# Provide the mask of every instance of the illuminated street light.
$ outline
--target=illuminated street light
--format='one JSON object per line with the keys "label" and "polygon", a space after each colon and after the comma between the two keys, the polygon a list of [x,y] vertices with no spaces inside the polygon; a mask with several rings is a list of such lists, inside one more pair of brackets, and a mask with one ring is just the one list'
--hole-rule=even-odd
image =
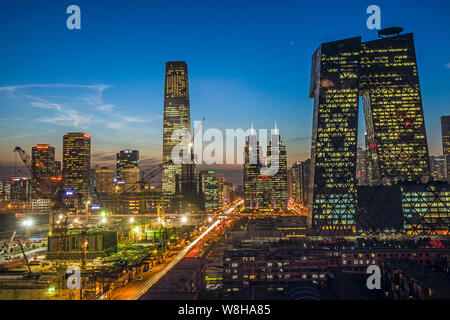
{"label": "illuminated street light", "polygon": [[139,232],[139,228],[137,225],[134,229],[134,232],[137,233]]}
{"label": "illuminated street light", "polygon": [[134,217],[131,217],[129,220],[130,223],[134,223],[135,221]]}
{"label": "illuminated street light", "polygon": [[185,216],[184,216],[181,218],[181,222],[184,223],[188,222],[187,221],[187,217]]}
{"label": "illuminated street light", "polygon": [[23,225],[27,227],[33,226],[32,225],[33,223],[32,219],[27,219],[23,221]]}
{"label": "illuminated street light", "polygon": [[213,220],[213,218],[212,217],[208,217],[208,221],[210,224]]}
{"label": "illuminated street light", "polygon": [[107,216],[106,215],[106,214],[103,210],[101,213],[102,218],[103,217]]}
{"label": "illuminated street light", "polygon": [[106,218],[102,218],[101,221],[102,224],[105,224],[106,222]]}
{"label": "illuminated street light", "polygon": [[63,215],[61,213],[59,216],[60,221],[61,220],[63,219]]}

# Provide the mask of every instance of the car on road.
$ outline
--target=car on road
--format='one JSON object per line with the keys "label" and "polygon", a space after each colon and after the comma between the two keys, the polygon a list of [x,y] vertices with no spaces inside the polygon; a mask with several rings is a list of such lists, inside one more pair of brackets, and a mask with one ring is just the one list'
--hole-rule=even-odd
{"label": "car on road", "polygon": [[144,277],[140,276],[136,278],[137,281],[141,281],[144,279],[142,278]]}

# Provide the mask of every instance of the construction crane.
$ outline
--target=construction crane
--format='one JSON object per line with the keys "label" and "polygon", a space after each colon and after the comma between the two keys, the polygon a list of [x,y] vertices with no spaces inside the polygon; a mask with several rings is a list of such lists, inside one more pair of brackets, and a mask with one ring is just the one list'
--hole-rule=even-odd
{"label": "construction crane", "polygon": [[14,243],[14,238],[16,234],[16,231],[14,231],[12,236],[9,242],[8,243],[8,249],[7,253],[9,257],[11,251],[11,247]]}
{"label": "construction crane", "polygon": [[13,152],[18,153],[21,158],[23,162],[31,174],[32,174],[32,160],[30,156],[20,147],[16,146]]}
{"label": "construction crane", "polygon": [[28,269],[28,274],[27,272],[24,276],[24,278],[32,279],[36,279],[39,278],[40,275],[37,273],[36,274],[32,273],[29,262],[22,245],[21,241],[18,238],[17,241],[19,245],[23,255]]}

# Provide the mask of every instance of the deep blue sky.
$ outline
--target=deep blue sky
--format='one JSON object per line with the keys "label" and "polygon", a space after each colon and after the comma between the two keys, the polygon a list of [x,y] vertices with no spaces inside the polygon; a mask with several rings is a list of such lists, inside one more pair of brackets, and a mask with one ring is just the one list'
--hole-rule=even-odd
{"label": "deep blue sky", "polygon": [[[170,1],[30,0],[0,0],[0,87],[11,87],[0,89],[0,165],[14,162],[13,147],[19,145],[28,150],[36,143],[50,143],[57,147],[57,158],[61,157],[62,134],[72,131],[86,131],[93,136],[92,145],[95,162],[112,162],[116,151],[125,148],[138,148],[144,157],[161,157],[164,69],[166,60],[186,60],[189,70],[192,121],[206,116],[205,128],[247,128],[253,119],[256,128],[271,128],[275,119],[286,142],[289,162],[305,159],[309,156],[312,118],[312,100],[308,98],[311,55],[320,43],[361,35],[365,41],[377,38],[376,30],[366,29],[366,8],[373,3],[381,7],[381,27],[400,26],[407,32],[414,32],[430,152],[434,154],[441,153],[440,127],[439,116],[450,111],[450,18],[450,1],[292,1],[274,0],[264,1],[196,0]],[[66,7],[75,3],[81,7],[81,30],[70,31],[66,27]]]}

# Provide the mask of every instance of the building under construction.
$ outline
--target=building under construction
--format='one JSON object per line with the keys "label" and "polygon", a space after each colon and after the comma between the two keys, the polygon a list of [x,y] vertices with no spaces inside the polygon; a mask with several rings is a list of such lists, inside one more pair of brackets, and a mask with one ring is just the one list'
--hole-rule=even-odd
{"label": "building under construction", "polygon": [[86,258],[88,259],[92,259],[109,256],[117,252],[117,231],[109,230],[98,230],[86,231],[86,235],[80,230],[71,230],[63,235],[50,235],[48,238],[48,251],[47,255],[48,259],[52,259],[57,258],[60,248],[58,248],[58,243],[62,241],[64,248],[62,248],[68,260],[78,260],[82,259],[83,253],[83,243],[87,241]]}

